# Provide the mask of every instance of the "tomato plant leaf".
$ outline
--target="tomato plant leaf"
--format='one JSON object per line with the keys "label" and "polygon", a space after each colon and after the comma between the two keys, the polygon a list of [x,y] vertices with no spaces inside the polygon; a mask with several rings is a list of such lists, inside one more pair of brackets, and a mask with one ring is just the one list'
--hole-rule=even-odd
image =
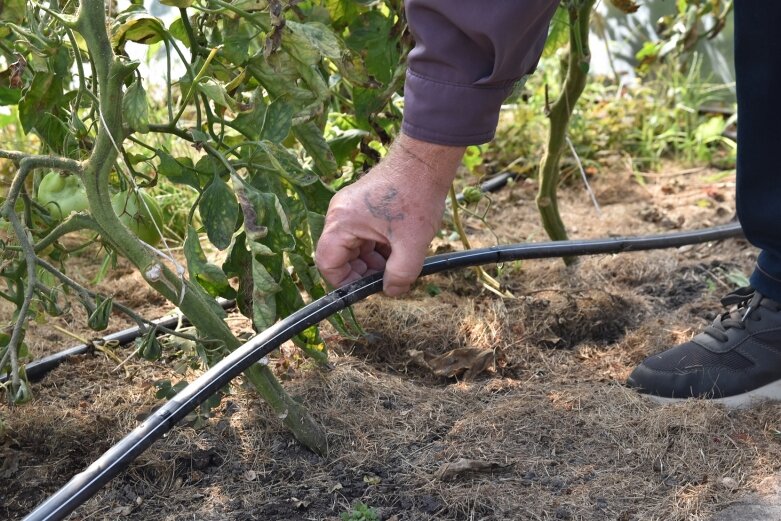
{"label": "tomato plant leaf", "polygon": [[230,244],[239,214],[239,207],[234,193],[220,177],[215,176],[210,184],[203,193],[199,205],[200,214],[208,237],[214,246],[221,250],[227,248]]}
{"label": "tomato plant leaf", "polygon": [[221,297],[230,299],[235,297],[235,290],[230,286],[228,278],[221,268],[208,262],[206,257],[201,247],[199,237],[193,226],[188,226],[184,247],[184,252],[191,279],[196,281],[213,297]]}
{"label": "tomato plant leaf", "polygon": [[117,22],[112,29],[111,41],[113,46],[117,48],[122,48],[127,41],[148,45],[162,41],[165,29],[161,21],[157,18],[142,12],[137,11],[133,12],[124,13],[117,18]]}
{"label": "tomato plant leaf", "polygon": [[183,158],[183,161],[189,161],[189,166],[182,163],[163,150],[156,151],[160,161],[158,168],[159,173],[174,183],[188,185],[200,191],[200,183],[197,175],[192,165],[192,161],[188,158]]}
{"label": "tomato plant leaf", "polygon": [[95,298],[95,308],[88,319],[88,326],[95,331],[101,331],[107,328],[109,320],[113,307],[113,298],[104,296],[97,294]]}
{"label": "tomato plant leaf", "polygon": [[149,130],[149,112],[146,92],[139,78],[128,87],[122,103],[124,119],[132,130],[142,133],[147,133]]}

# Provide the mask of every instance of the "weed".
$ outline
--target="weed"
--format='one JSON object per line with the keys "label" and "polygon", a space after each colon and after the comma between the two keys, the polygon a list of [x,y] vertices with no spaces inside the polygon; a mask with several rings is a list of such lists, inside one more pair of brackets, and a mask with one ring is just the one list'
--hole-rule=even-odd
{"label": "weed", "polygon": [[362,502],[358,502],[349,512],[342,513],[340,517],[342,521],[379,521],[379,516],[375,510]]}

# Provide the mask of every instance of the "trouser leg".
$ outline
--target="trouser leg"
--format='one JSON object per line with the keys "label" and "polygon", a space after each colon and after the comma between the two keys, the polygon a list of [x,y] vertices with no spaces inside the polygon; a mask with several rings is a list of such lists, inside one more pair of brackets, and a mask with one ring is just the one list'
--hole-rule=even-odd
{"label": "trouser leg", "polygon": [[762,250],[751,278],[752,286],[774,300],[781,301],[781,0],[735,0],[735,51],[737,78],[738,124],[737,191],[737,209],[739,218],[749,241]]}

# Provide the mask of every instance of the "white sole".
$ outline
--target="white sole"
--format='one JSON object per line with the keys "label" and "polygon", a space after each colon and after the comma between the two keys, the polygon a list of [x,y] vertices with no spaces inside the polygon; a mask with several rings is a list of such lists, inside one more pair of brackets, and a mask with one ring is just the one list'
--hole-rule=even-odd
{"label": "white sole", "polygon": [[738,395],[721,398],[670,398],[657,396],[649,394],[643,394],[643,396],[651,401],[662,404],[680,403],[689,400],[704,400],[710,403],[723,405],[728,408],[740,409],[750,407],[766,401],[781,401],[781,379],[748,392]]}

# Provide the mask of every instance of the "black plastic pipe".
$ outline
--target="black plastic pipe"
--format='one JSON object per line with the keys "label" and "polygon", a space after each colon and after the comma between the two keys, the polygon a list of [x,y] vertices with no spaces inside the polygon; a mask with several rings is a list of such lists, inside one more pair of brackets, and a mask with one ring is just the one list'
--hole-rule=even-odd
{"label": "black plastic pipe", "polygon": [[[359,301],[382,290],[382,274],[375,274],[334,291],[299,310],[256,336],[228,355],[172,398],[87,468],[37,507],[24,519],[28,521],[49,521],[62,519],[87,500],[128,465],[156,440],[160,438],[196,407],[253,364],[260,360],[296,334]],[[649,236],[518,244],[478,249],[429,257],[424,264],[421,276],[459,268],[517,260],[607,254],[674,247],[742,236],[742,229],[737,223],[700,230]]]}
{"label": "black plastic pipe", "polygon": [[[93,349],[93,345],[80,344],[33,361],[25,365],[26,378],[30,381],[35,381],[39,380],[71,356],[80,355],[88,353]],[[96,339],[105,343],[116,341],[121,345],[126,345],[140,336],[141,330],[137,325]],[[183,324],[189,324],[185,316],[179,315],[171,315],[151,321],[156,325],[169,329],[175,327],[181,318]],[[217,301],[225,310],[235,306],[236,301],[221,299]],[[7,374],[2,374],[0,378],[0,383],[5,383],[11,377]]]}

